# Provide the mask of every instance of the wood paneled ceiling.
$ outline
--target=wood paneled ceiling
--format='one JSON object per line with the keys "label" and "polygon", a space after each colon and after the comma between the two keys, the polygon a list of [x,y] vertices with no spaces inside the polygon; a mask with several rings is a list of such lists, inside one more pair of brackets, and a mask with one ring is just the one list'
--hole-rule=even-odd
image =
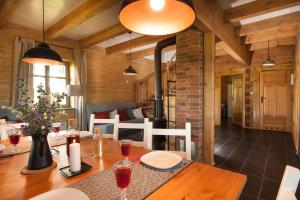
{"label": "wood paneled ceiling", "polygon": [[[197,16],[195,27],[205,25],[204,30],[208,28],[215,33],[219,40],[216,46],[216,55],[220,56],[228,54],[243,64],[247,64],[249,57],[251,51],[267,48],[267,40],[270,40],[270,47],[285,46],[290,46],[295,44],[295,37],[300,21],[300,0],[200,0],[193,0]],[[126,29],[119,24],[118,19],[118,15],[121,3],[121,0],[45,0],[45,14],[46,36],[49,39],[63,36],[72,39],[78,40],[80,48],[88,48],[89,46],[96,45],[106,49],[108,54],[120,52],[128,54],[129,42],[128,44],[129,36]],[[0,0],[0,29],[7,21],[13,23],[37,29],[42,31],[42,0]],[[155,43],[164,37],[151,37],[133,33],[132,36],[134,58],[144,57],[152,60]],[[170,54],[174,53],[175,47],[166,50]]]}

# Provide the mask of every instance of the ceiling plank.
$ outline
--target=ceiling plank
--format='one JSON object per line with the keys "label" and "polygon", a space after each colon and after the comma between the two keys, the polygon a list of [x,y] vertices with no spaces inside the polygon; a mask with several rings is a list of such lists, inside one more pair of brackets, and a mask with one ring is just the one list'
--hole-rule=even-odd
{"label": "ceiling plank", "polygon": [[20,4],[21,0],[1,0],[0,3],[0,28],[4,26],[8,19],[10,15],[18,6]]}
{"label": "ceiling plank", "polygon": [[224,16],[225,21],[229,21],[234,22],[251,17],[263,14],[270,12],[279,10],[293,6],[298,5],[300,5],[300,1],[298,0],[259,0],[257,1],[256,1],[245,4],[229,9],[225,11],[225,18]]}
{"label": "ceiling plank", "polygon": [[239,62],[248,66],[250,62],[250,51],[246,47],[246,46],[241,44],[241,38],[235,36],[235,30],[233,25],[229,23],[224,23],[224,12],[220,5],[219,5],[217,1],[205,0],[200,1],[196,0],[193,0],[194,8],[198,19],[208,28],[213,32],[224,42],[223,46],[225,51],[233,57]]}
{"label": "ceiling plank", "polygon": [[82,4],[78,7],[69,13],[60,20],[50,27],[45,31],[45,35],[47,39],[53,39],[63,35],[63,34],[77,26],[85,21],[90,18],[110,7],[120,2],[119,0],[88,0]]}
{"label": "ceiling plank", "polygon": [[[174,35],[166,35],[168,36],[163,35],[165,36],[142,36],[131,40],[131,48],[135,48],[137,47],[146,45],[154,43],[166,38],[173,36]],[[125,41],[127,42],[120,43],[106,48],[106,53],[107,55],[112,54],[117,52],[121,52],[127,50],[129,50],[130,46],[130,41]]]}
{"label": "ceiling plank", "polygon": [[86,48],[90,46],[101,42],[106,40],[117,36],[127,32],[127,30],[119,23],[117,24],[112,26],[108,28],[97,33],[82,39],[79,42],[79,47],[82,48]]}
{"label": "ceiling plank", "polygon": [[[271,40],[270,41],[269,46],[270,44],[270,48],[278,47],[283,46],[291,46],[296,44],[296,38],[295,36],[291,36],[293,37],[282,38]],[[260,42],[251,44],[251,46],[250,50],[253,51],[263,49],[267,49],[268,45],[268,42],[266,41],[262,41],[264,42]]]}
{"label": "ceiling plank", "polygon": [[[132,59],[142,58],[146,56],[149,56],[154,54],[155,47],[150,47],[152,48],[149,48],[142,50],[134,52],[131,53],[131,60]],[[176,50],[176,45],[171,45],[173,46],[169,46],[163,49],[163,52],[167,52],[169,51]],[[130,56],[129,52],[127,55],[127,58],[129,58]]]}
{"label": "ceiling plank", "polygon": [[300,23],[300,12],[295,12],[297,13],[293,13],[276,17],[260,21],[257,22],[244,25],[243,25],[238,29],[238,33],[240,36],[244,36],[250,34],[263,31],[272,29],[276,29],[280,27],[283,27],[289,25],[294,25]]}
{"label": "ceiling plank", "polygon": [[271,40],[275,40],[276,39],[289,37],[296,36],[297,32],[297,25],[292,25],[294,26],[291,26],[283,28],[279,28],[275,30],[268,30],[263,32],[255,33],[247,35],[245,39],[245,43],[248,44],[260,42]]}

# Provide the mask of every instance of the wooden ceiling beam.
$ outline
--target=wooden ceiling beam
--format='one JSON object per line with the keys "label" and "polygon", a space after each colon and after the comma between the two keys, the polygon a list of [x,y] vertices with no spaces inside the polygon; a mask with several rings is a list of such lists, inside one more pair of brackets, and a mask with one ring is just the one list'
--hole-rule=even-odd
{"label": "wooden ceiling beam", "polygon": [[198,19],[210,30],[216,34],[216,36],[221,39],[223,43],[224,50],[242,64],[249,65],[250,61],[250,51],[246,47],[246,46],[241,44],[241,40],[239,37],[235,37],[235,30],[233,25],[229,23],[224,23],[224,12],[220,5],[219,5],[217,1],[205,0],[193,0],[194,8]]}
{"label": "wooden ceiling beam", "polygon": [[[269,42],[270,48],[273,48],[283,46],[291,46],[296,44],[296,38],[295,36],[291,36],[293,37],[282,38],[270,40],[270,44]],[[267,49],[268,47],[268,42],[266,41],[262,41],[264,42],[260,42],[251,44],[251,46],[250,50],[253,51],[263,49]]]}
{"label": "wooden ceiling beam", "polygon": [[63,35],[63,34],[84,22],[85,21],[90,18],[116,4],[120,2],[119,0],[87,0],[78,7],[69,13],[60,20],[54,24],[45,31],[45,35],[47,39],[53,39]]}
{"label": "wooden ceiling beam", "polygon": [[[135,59],[142,58],[146,56],[149,56],[154,54],[155,47],[150,47],[152,48],[149,48],[142,50],[134,52],[131,53],[131,59]],[[172,45],[172,46],[167,47],[163,49],[163,52],[167,52],[169,51],[176,50],[176,45]],[[128,59],[130,56],[128,52],[127,57]]]}
{"label": "wooden ceiling beam", "polygon": [[82,39],[79,42],[79,47],[82,48],[86,48],[90,46],[101,42],[106,40],[117,36],[127,32],[127,30],[119,23],[117,24],[112,26],[108,28],[97,33]]}
{"label": "wooden ceiling beam", "polygon": [[290,37],[298,35],[297,34],[297,29],[298,25],[294,25],[292,26],[291,26],[283,28],[279,28],[275,30],[268,30],[263,32],[255,33],[247,35],[245,39],[245,43],[248,44],[256,43],[271,40],[275,40],[277,39]]}
{"label": "wooden ceiling beam", "polygon": [[229,9],[225,11],[225,15],[224,17],[225,21],[229,21],[234,22],[251,17],[279,10],[297,5],[300,5],[300,1],[298,0],[259,0],[252,2],[248,3]]}
{"label": "wooden ceiling beam", "polygon": [[237,31],[238,35],[243,36],[250,34],[264,31],[269,30],[276,29],[280,27],[282,27],[282,28],[286,26],[295,25],[300,23],[300,12],[295,12],[297,13],[293,13],[276,17],[260,21],[257,22],[244,25],[241,26]]}
{"label": "wooden ceiling beam", "polygon": [[4,26],[8,19],[10,15],[18,6],[22,0],[0,0],[0,28]]}
{"label": "wooden ceiling beam", "polygon": [[[154,43],[169,37],[174,36],[172,35],[165,35],[163,36],[142,36],[131,40],[131,48],[135,48],[141,46],[142,46]],[[125,41],[127,42],[120,43],[106,48],[106,53],[107,55],[128,50],[129,50],[130,46],[130,41]]]}

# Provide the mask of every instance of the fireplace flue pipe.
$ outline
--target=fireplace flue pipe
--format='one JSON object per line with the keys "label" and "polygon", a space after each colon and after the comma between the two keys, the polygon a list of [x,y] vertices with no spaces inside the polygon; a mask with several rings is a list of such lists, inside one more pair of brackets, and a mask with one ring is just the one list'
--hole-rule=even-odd
{"label": "fireplace flue pipe", "polygon": [[163,118],[163,114],[162,95],[162,63],[161,65],[162,50],[167,47],[176,44],[176,36],[171,36],[173,37],[170,37],[158,42],[155,48],[154,58],[155,70],[155,97],[154,112],[155,120],[162,120]]}

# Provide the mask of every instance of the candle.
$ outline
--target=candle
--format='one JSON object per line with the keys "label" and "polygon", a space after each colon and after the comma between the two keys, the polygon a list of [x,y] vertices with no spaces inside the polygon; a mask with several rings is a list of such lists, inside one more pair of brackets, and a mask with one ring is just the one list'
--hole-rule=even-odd
{"label": "candle", "polygon": [[72,143],[72,145],[71,143],[69,147],[70,155],[70,171],[73,172],[77,172],[81,170],[81,166],[80,151],[80,144],[78,143]]}

